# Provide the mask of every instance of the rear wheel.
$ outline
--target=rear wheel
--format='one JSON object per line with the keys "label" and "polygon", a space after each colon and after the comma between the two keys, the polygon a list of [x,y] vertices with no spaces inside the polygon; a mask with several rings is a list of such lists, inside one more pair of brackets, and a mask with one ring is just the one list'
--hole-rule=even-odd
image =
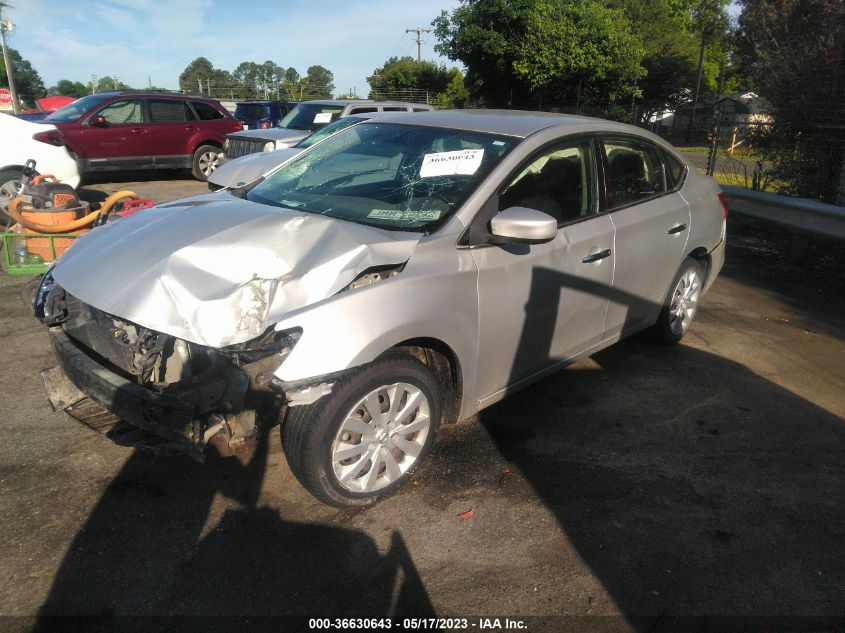
{"label": "rear wheel", "polygon": [[395,490],[408,480],[430,450],[439,424],[441,408],[436,380],[426,366],[406,353],[392,352],[373,362],[351,371],[332,386],[332,392],[311,405],[291,407],[282,429],[282,441],[291,470],[306,489],[323,502],[338,507],[358,507],[368,505]]}
{"label": "rear wheel", "polygon": [[8,206],[11,199],[17,196],[21,185],[22,174],[21,170],[15,169],[0,170],[0,221],[3,229],[10,223],[11,219],[8,213]]}
{"label": "rear wheel", "polygon": [[195,152],[193,156],[192,167],[192,174],[197,180],[206,181],[216,167],[218,162],[218,154],[222,151],[218,147],[211,145],[201,145]]}
{"label": "rear wheel", "polygon": [[697,312],[704,281],[701,264],[696,259],[686,258],[670,286],[670,290],[655,327],[655,335],[660,342],[667,345],[673,345],[678,343],[686,333]]}

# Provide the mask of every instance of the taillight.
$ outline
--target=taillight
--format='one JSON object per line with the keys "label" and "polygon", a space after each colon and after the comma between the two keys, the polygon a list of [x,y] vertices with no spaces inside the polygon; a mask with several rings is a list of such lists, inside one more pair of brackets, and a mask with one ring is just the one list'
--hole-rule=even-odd
{"label": "taillight", "polygon": [[57,146],[61,146],[65,144],[63,138],[59,132],[55,130],[49,130],[51,131],[41,132],[34,134],[32,138],[35,140]]}
{"label": "taillight", "polygon": [[723,217],[726,219],[729,213],[729,197],[727,193],[723,191],[721,191],[716,195],[722,208],[723,213]]}
{"label": "taillight", "polygon": [[272,124],[268,121],[261,121],[259,125],[260,129],[268,129],[272,127]]}

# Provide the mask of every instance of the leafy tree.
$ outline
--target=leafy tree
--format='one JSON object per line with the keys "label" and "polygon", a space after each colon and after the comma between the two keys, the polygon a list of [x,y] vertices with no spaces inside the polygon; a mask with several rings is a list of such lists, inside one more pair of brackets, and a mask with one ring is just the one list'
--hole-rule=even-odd
{"label": "leafy tree", "polygon": [[132,88],[129,85],[109,76],[104,76],[98,79],[96,90],[98,92],[106,92],[118,90],[128,90]]}
{"label": "leafy tree", "polygon": [[464,77],[460,70],[452,67],[449,71],[450,78],[449,82],[443,91],[435,96],[435,101],[438,106],[442,108],[462,108],[466,107],[470,99],[470,95],[465,85]]}
{"label": "leafy tree", "polygon": [[78,98],[88,95],[91,91],[89,86],[77,81],[62,79],[57,82],[56,86],[50,89],[50,92],[59,95]]}
{"label": "leafy tree", "polygon": [[445,66],[426,61],[416,61],[413,57],[406,56],[401,58],[395,57],[389,58],[382,67],[375,69],[373,73],[367,80],[371,87],[371,93],[374,98],[390,98],[404,93],[408,95],[413,91],[417,91],[423,95],[427,93],[434,95],[445,90],[451,79],[450,73],[446,70]]}
{"label": "leafy tree", "polygon": [[517,49],[517,56],[513,64],[515,73],[540,95],[542,105],[542,95],[553,96],[559,104],[579,100],[589,95],[592,101],[606,103],[630,95],[636,90],[635,83],[643,72],[640,63],[643,53],[638,41],[631,33],[630,24],[621,12],[607,8],[596,2],[583,2],[576,0],[540,0],[528,13],[525,33]]}
{"label": "leafy tree", "polygon": [[299,74],[294,67],[288,67],[284,72],[282,80],[282,92],[285,98],[292,101],[301,100],[304,87]]}
{"label": "leafy tree", "polygon": [[410,56],[389,58],[382,67],[375,69],[373,73],[367,80],[371,87],[370,98],[383,99],[425,99],[442,107],[452,108],[464,106],[469,98],[469,94],[464,85],[462,73],[456,68],[446,69],[445,65],[424,61],[419,62]]}
{"label": "leafy tree", "polygon": [[[35,100],[45,96],[46,91],[41,77],[28,60],[23,59],[15,49],[7,48],[13,67],[13,74],[16,91],[19,100],[28,107],[34,107]],[[4,63],[0,62],[0,87],[8,88],[9,84]]]}
{"label": "leafy tree", "polygon": [[530,105],[532,101],[530,88],[524,79],[513,72],[514,64],[519,56],[520,43],[526,32],[530,11],[537,4],[537,0],[462,0],[462,4],[449,13],[444,10],[432,23],[438,43],[434,46],[436,51],[452,60],[461,61],[467,70],[465,82],[471,96],[482,105],[501,107]]}
{"label": "leafy tree", "polygon": [[334,88],[333,79],[333,73],[321,65],[313,65],[307,69],[305,78],[307,99],[324,99],[332,97]]}
{"label": "leafy tree", "polygon": [[183,92],[195,93],[199,90],[200,80],[204,83],[212,78],[214,71],[212,63],[206,57],[198,57],[188,64],[188,65],[180,75],[179,80],[179,89]]}
{"label": "leafy tree", "polygon": [[845,95],[845,3],[833,0],[740,0],[742,11],[739,18],[737,61],[752,75],[761,95],[771,103],[774,125],[757,139],[757,146],[775,165],[777,178],[784,183],[783,192],[845,204],[845,112],[842,108]]}

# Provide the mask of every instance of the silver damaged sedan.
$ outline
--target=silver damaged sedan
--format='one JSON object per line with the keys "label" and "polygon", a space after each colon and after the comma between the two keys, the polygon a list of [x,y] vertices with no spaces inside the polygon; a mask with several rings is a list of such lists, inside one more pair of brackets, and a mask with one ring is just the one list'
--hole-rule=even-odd
{"label": "silver damaged sedan", "polygon": [[48,330],[59,364],[42,372],[53,405],[121,444],[159,451],[182,451],[201,461],[209,445],[223,454],[249,453],[263,431],[280,423],[287,460],[299,481],[320,500],[338,507],[364,506],[399,488],[427,456],[440,425],[467,417],[570,362],[647,327],[662,344],[676,344],[690,328],[702,295],[718,275],[724,258],[727,199],[712,180],[698,174],[662,139],[631,126],[581,117],[521,112],[457,111],[384,116],[349,128],[304,151],[275,171],[246,186],[160,205],[82,236],[43,279],[33,307]]}

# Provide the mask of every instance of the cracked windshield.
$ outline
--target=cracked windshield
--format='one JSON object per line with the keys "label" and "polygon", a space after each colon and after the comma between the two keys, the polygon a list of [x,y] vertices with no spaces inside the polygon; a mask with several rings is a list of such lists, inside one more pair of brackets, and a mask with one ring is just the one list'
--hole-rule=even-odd
{"label": "cracked windshield", "polygon": [[386,124],[362,124],[347,129],[319,144],[284,166],[246,194],[247,199],[264,204],[291,208],[387,229],[429,231],[446,219],[469,195],[517,141],[511,138],[434,128]]}

